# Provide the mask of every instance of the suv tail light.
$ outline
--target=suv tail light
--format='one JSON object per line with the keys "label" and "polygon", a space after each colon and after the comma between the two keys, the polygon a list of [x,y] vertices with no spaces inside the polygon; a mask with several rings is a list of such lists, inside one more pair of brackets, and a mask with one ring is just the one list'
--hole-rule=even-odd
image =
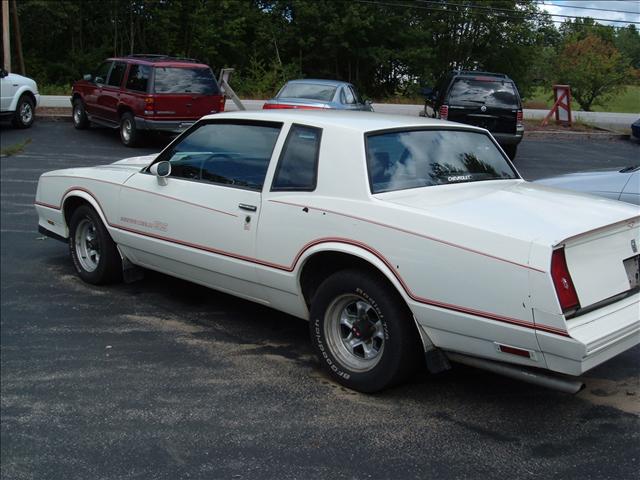
{"label": "suv tail light", "polygon": [[220,95],[220,98],[218,112],[224,112],[225,110],[225,105],[226,99],[224,95]]}
{"label": "suv tail light", "polygon": [[439,113],[440,119],[445,120],[447,120],[448,116],[448,105],[442,105],[439,110]]}
{"label": "suv tail light", "polygon": [[154,115],[155,113],[155,108],[154,97],[149,96],[144,99],[145,104],[144,107],[144,114],[149,115]]}
{"label": "suv tail light", "polygon": [[568,270],[565,256],[564,247],[553,251],[551,263],[551,275],[562,311],[565,313],[569,310],[579,308],[579,303],[576,291],[573,284],[570,274]]}
{"label": "suv tail light", "polygon": [[517,123],[516,126],[518,127],[522,127],[523,125],[523,111],[518,109],[516,119]]}

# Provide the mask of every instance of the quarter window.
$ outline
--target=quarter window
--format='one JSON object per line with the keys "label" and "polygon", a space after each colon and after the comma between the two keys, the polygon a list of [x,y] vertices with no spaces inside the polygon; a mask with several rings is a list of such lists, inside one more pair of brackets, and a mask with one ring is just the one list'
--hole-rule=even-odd
{"label": "quarter window", "polygon": [[294,124],[291,128],[279,160],[272,187],[272,191],[285,190],[292,190],[311,191],[315,189],[317,180],[317,171],[321,134],[322,130],[318,128]]}
{"label": "quarter window", "polygon": [[353,93],[349,87],[345,87],[343,90],[345,95],[345,103],[348,104],[355,104],[355,98]]}
{"label": "quarter window", "polygon": [[123,79],[126,68],[126,64],[118,62],[114,64],[109,77],[107,84],[110,86],[120,87]]}
{"label": "quarter window", "polygon": [[269,122],[262,123],[220,123],[214,122],[202,124],[185,137],[170,150],[168,159],[171,163],[171,177],[182,178],[257,190],[261,190],[272,153],[281,129],[281,124]]}
{"label": "quarter window", "polygon": [[128,78],[126,85],[126,88],[131,90],[143,92],[147,92],[148,84],[151,68],[145,65],[133,64],[130,68]]}

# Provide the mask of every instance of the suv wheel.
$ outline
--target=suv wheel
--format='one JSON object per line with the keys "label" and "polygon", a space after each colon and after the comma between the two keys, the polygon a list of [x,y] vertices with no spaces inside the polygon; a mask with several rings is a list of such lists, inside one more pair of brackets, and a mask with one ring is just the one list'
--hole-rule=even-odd
{"label": "suv wheel", "polygon": [[140,138],[140,133],[137,128],[134,117],[131,112],[125,112],[120,119],[120,128],[119,128],[121,140],[124,145],[130,147],[135,147],[139,142]]}
{"label": "suv wheel", "polygon": [[12,122],[13,126],[17,128],[27,128],[31,126],[35,118],[35,106],[33,100],[27,95],[22,95],[18,101]]}
{"label": "suv wheel", "polygon": [[73,121],[75,129],[84,129],[88,128],[90,123],[88,118],[86,112],[83,101],[78,98],[73,101]]}
{"label": "suv wheel", "polygon": [[507,145],[502,147],[505,152],[511,160],[514,160],[516,156],[518,147],[517,145]]}

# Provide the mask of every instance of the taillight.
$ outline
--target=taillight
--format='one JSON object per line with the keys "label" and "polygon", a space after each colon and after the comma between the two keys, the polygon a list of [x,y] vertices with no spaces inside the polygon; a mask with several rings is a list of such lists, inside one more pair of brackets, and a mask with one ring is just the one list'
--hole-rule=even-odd
{"label": "taillight", "polygon": [[517,127],[522,127],[523,125],[523,111],[518,109],[516,118],[517,122]]}
{"label": "taillight", "polygon": [[274,104],[266,103],[263,105],[263,109],[300,109],[307,110],[320,109],[324,109],[324,107],[312,106],[301,105],[285,104]]}
{"label": "taillight", "polygon": [[151,97],[146,97],[144,100],[145,104],[144,109],[144,114],[148,115],[152,115],[155,113],[155,109],[154,98],[150,96]]}
{"label": "taillight", "polygon": [[442,105],[439,110],[439,113],[440,119],[445,120],[447,120],[448,116],[448,105]]}
{"label": "taillight", "polygon": [[224,95],[222,95],[220,96],[218,112],[224,112],[225,108],[225,99]]}
{"label": "taillight", "polygon": [[561,307],[564,313],[572,309],[579,308],[579,303],[576,291],[573,284],[570,274],[568,270],[565,256],[564,247],[553,251],[551,265],[551,275]]}

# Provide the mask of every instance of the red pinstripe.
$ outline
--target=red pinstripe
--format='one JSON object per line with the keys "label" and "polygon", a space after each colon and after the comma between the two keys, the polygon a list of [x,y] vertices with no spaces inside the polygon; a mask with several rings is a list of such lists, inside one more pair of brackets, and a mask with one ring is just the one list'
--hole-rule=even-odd
{"label": "red pinstripe", "polygon": [[[374,248],[360,241],[339,237],[324,237],[310,241],[301,248],[290,265],[282,265],[197,244],[138,230],[118,224],[111,223],[107,218],[108,225],[113,228],[143,236],[181,245],[200,250],[288,272],[293,272],[297,264],[306,251],[316,245],[324,243],[342,243],[357,246],[371,253],[384,263],[393,274],[409,297],[416,302],[449,310],[481,317],[530,329],[535,329],[562,336],[570,337],[566,331],[558,328],[503,316],[470,308],[429,299],[416,295],[409,287],[391,263],[385,258],[383,254]],[[103,211],[102,207],[96,197],[88,190],[82,187],[72,187],[66,191],[64,195],[73,190],[83,191],[91,196],[98,204]],[[57,207],[37,201],[36,204],[60,210],[62,206]],[[294,204],[288,205],[300,206]],[[532,268],[522,265],[527,268]]]}

